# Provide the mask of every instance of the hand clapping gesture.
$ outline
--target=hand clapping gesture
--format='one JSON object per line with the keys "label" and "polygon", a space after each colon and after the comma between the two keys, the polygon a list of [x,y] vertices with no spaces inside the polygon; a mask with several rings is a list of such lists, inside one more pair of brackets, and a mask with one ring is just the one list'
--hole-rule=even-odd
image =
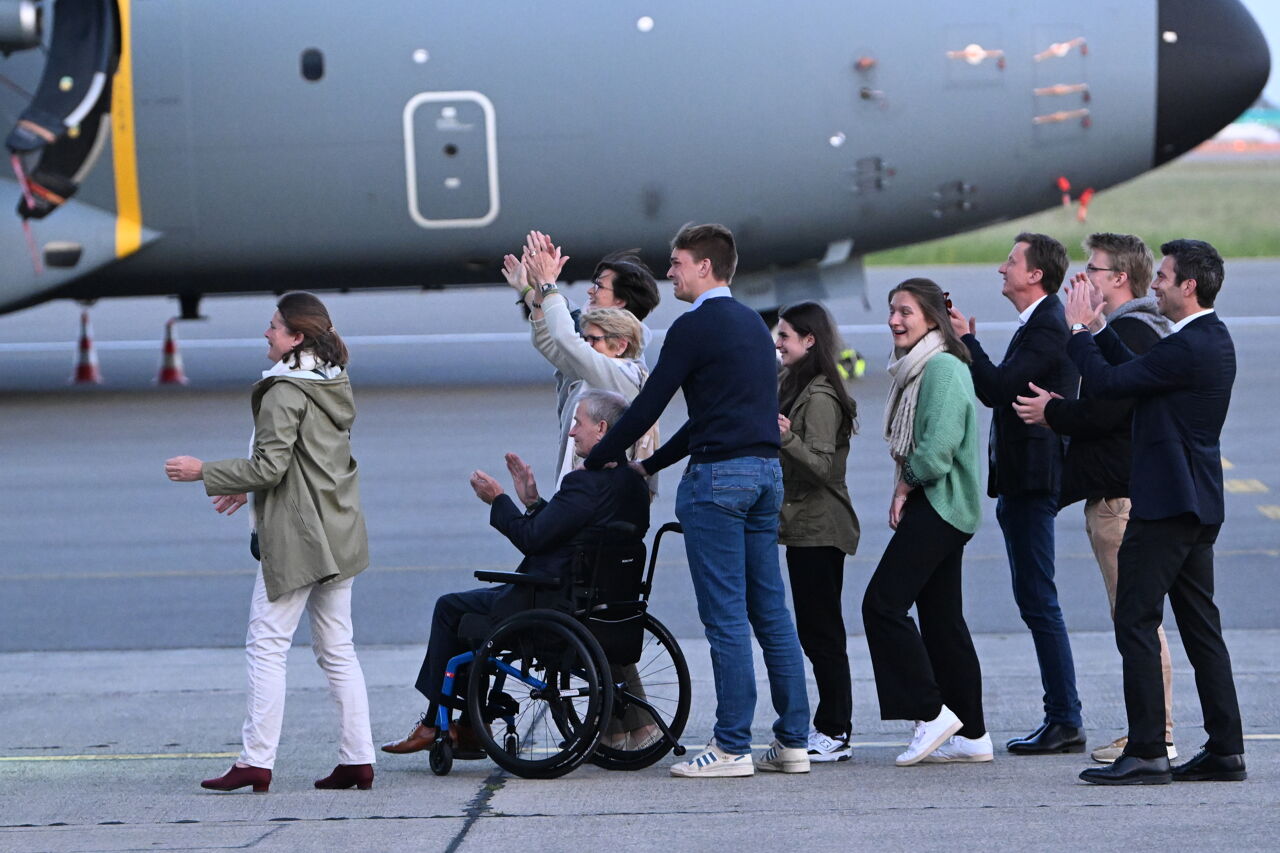
{"label": "hand clapping gesture", "polygon": [[1072,278],[1065,307],[1065,318],[1068,326],[1083,322],[1092,333],[1100,331],[1103,325],[1102,309],[1104,302],[1102,293],[1082,272]]}
{"label": "hand clapping gesture", "polygon": [[549,236],[537,231],[531,231],[527,236],[521,262],[526,271],[528,282],[536,287],[540,285],[556,282],[569,257],[562,254],[561,248],[554,245]]}
{"label": "hand clapping gesture", "polygon": [[505,455],[508,470],[511,475],[514,489],[523,506],[530,507],[539,500],[539,496],[532,468],[515,453],[510,452]]}

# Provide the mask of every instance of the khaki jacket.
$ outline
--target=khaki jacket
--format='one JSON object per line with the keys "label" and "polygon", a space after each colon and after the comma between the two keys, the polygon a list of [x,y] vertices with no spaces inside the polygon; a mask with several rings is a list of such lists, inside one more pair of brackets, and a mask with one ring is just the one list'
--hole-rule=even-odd
{"label": "khaki jacket", "polygon": [[252,492],[267,598],[274,600],[284,593],[318,582],[350,578],[369,566],[366,526],[360,507],[357,465],[351,454],[349,431],[356,415],[348,374],[344,371],[334,379],[298,378],[288,375],[268,376],[254,386],[251,401],[255,427],[253,457],[205,463],[202,476],[209,496]]}
{"label": "khaki jacket", "polygon": [[791,428],[780,444],[784,487],[784,500],[780,515],[779,542],[784,545],[800,547],[832,546],[850,555],[855,554],[860,535],[860,526],[845,484],[845,475],[852,425],[829,381],[821,374],[799,393],[790,413]]}

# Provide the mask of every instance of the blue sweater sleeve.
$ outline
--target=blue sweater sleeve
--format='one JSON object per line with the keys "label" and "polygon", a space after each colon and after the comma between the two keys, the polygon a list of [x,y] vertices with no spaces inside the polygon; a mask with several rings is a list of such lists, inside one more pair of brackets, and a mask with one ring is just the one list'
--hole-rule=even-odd
{"label": "blue sweater sleeve", "polygon": [[[686,316],[676,320],[669,329],[656,366],[641,390],[617,424],[613,425],[583,462],[587,470],[600,470],[606,463],[625,459],[625,452],[656,422],[686,377],[690,367],[690,349],[685,338]],[[685,432],[683,428],[650,458],[666,458],[671,452],[667,449]],[[651,473],[681,458],[677,456],[660,465],[645,468]]]}

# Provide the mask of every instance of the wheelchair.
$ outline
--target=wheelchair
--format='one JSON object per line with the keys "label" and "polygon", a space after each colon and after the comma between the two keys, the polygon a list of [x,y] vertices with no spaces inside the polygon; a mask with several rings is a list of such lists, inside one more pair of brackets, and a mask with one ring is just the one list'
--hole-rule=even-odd
{"label": "wheelchair", "polygon": [[[525,778],[556,778],[587,761],[610,770],[637,770],[654,764],[668,753],[685,754],[678,740],[688,719],[691,691],[688,669],[681,648],[666,627],[647,610],[661,538],[668,532],[683,532],[674,521],[658,529],[645,573],[645,544],[630,525],[621,522],[610,527],[601,541],[576,553],[569,575],[558,579],[513,572],[476,571],[480,581],[512,584],[527,591],[529,607],[497,623],[479,613],[464,616],[458,634],[476,649],[451,658],[446,668],[437,723],[439,732],[449,732],[451,709],[466,710],[483,752],[503,769]],[[430,750],[429,765],[436,776],[449,774],[454,758],[482,756],[457,754],[449,737],[441,737]],[[464,701],[458,688],[464,669],[468,672]]]}

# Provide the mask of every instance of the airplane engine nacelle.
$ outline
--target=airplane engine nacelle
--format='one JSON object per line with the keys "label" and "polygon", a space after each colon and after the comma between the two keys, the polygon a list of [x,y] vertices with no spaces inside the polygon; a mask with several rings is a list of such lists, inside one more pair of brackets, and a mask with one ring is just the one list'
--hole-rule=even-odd
{"label": "airplane engine nacelle", "polygon": [[35,0],[0,0],[0,52],[6,54],[39,46],[42,40],[43,10]]}

